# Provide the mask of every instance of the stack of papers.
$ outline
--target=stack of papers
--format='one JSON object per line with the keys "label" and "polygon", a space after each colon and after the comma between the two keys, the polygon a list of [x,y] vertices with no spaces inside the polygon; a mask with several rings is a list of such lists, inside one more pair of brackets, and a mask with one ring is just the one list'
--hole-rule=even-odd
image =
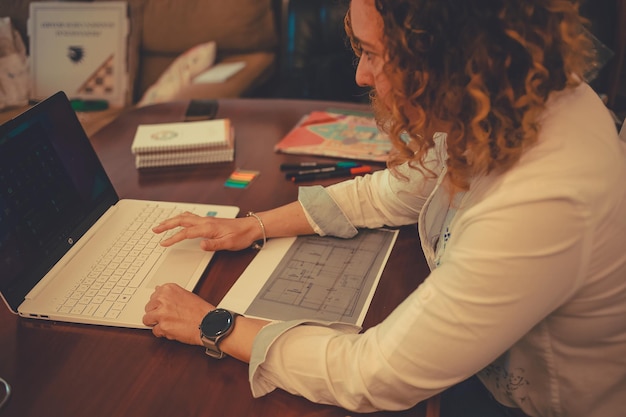
{"label": "stack of papers", "polygon": [[188,122],[149,124],[139,125],[136,132],[131,148],[137,168],[200,164],[232,161],[234,157],[234,131],[229,119],[218,119]]}

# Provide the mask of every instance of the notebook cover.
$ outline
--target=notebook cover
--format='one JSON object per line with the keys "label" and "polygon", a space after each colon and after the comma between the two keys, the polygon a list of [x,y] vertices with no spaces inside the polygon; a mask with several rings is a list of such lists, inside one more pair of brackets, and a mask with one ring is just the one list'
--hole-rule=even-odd
{"label": "notebook cover", "polygon": [[165,123],[139,125],[135,134],[131,148],[133,154],[153,153],[190,150],[209,149],[228,145],[231,133],[230,121],[226,119],[216,119],[187,122]]}
{"label": "notebook cover", "polygon": [[380,132],[373,118],[361,115],[343,114],[325,111],[314,111],[303,118],[280,142],[275,145],[275,151],[292,154],[326,156],[350,159],[374,161],[385,161],[391,149],[391,144],[387,136]]}

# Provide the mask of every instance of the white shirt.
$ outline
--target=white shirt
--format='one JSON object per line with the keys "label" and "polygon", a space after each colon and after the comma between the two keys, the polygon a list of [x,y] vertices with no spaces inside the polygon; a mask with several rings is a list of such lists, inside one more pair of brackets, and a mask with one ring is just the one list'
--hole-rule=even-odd
{"label": "white shirt", "polygon": [[474,179],[449,221],[445,247],[435,250],[450,204],[450,195],[441,184],[445,174],[445,136],[438,136],[436,148],[428,155],[429,167],[440,175],[429,181],[417,170],[401,167],[411,180],[404,181],[385,170],[326,188],[302,188],[300,200],[317,232],[347,237],[358,228],[417,223],[423,250],[432,272],[414,292],[380,324],[358,335],[347,326],[308,322],[284,322],[267,325],[256,338],[250,368],[252,393],[258,397],[278,387],[317,402],[334,404],[359,412],[406,409],[476,373],[500,403],[518,407],[531,416],[605,417],[623,415],[626,393],[626,145],[618,140],[616,129],[604,105],[587,85],[553,95],[542,118],[539,141],[507,173]]}

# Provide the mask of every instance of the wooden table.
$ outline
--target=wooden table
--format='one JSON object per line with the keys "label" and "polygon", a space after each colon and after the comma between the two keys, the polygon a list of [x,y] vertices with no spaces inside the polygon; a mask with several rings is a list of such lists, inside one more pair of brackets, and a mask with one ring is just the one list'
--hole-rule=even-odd
{"label": "wooden table", "polygon": [[[0,309],[0,375],[11,384],[13,392],[0,417],[62,417],[249,416],[299,416],[339,417],[358,415],[337,407],[315,404],[279,390],[255,400],[249,389],[247,365],[231,358],[215,361],[205,356],[203,349],[153,337],[149,331],[39,321],[17,318],[4,307]],[[175,102],[126,111],[90,138],[120,197],[238,205],[243,216],[248,210],[260,211],[295,200],[298,186],[285,180],[278,167],[281,162],[313,159],[274,153],[273,146],[303,115],[312,110],[338,107],[338,103],[307,101],[244,99],[219,100],[218,118],[227,117],[232,120],[236,133],[236,154],[234,162],[183,168],[171,168],[140,172],[135,169],[130,146],[137,124],[183,120],[187,102]],[[402,227],[364,323],[366,329],[384,319],[428,274],[427,265],[417,249],[419,245],[416,227]],[[218,252],[195,291],[201,296],[217,304],[253,258],[256,253],[251,249],[238,252]],[[258,170],[261,174],[245,189],[225,188],[223,183],[235,168]],[[403,412],[381,412],[366,415],[373,417],[392,416],[426,416],[426,403]],[[345,104],[344,108],[363,109],[361,105]]]}

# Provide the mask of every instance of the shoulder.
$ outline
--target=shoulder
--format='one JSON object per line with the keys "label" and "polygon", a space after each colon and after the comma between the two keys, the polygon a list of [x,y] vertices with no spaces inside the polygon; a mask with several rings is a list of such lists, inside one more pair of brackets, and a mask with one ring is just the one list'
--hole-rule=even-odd
{"label": "shoulder", "polygon": [[582,84],[575,88],[571,88],[555,94],[549,100],[539,123],[539,135],[537,143],[525,151],[519,162],[501,176],[501,182],[508,188],[532,189],[536,192],[543,191],[551,195],[573,193],[582,199],[593,199],[608,193],[612,187],[618,186],[619,178],[624,178],[625,162],[624,143],[619,140],[617,130],[610,113],[595,92],[587,84]]}

